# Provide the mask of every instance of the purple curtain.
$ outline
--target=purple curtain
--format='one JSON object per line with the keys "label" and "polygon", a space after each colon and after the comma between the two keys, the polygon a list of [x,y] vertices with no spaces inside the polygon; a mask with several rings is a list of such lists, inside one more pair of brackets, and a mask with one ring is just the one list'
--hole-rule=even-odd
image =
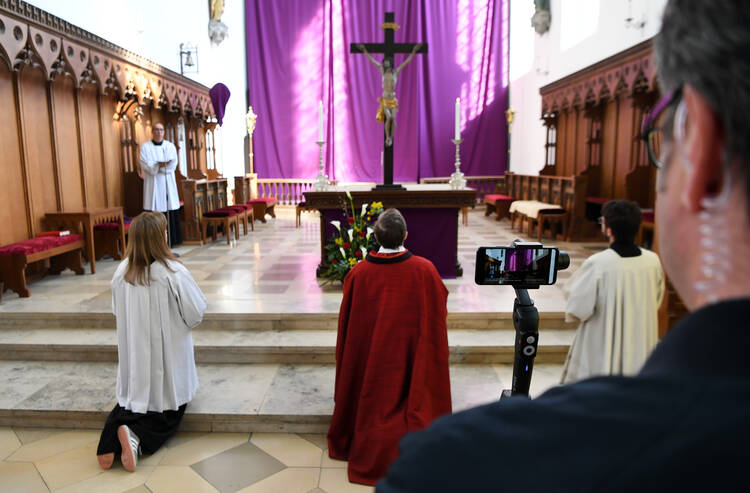
{"label": "purple curtain", "polygon": [[[259,116],[254,138],[256,168],[261,178],[315,178],[318,165],[318,100],[324,104],[324,164],[328,177],[342,181],[382,181],[383,126],[375,120],[378,98],[382,92],[380,73],[362,54],[349,54],[350,42],[383,42],[381,26],[385,11],[393,11],[401,29],[395,32],[395,42],[428,42],[429,54],[417,56],[399,75],[396,92],[399,103],[394,149],[394,177],[396,181],[415,181],[422,177],[447,176],[454,170],[455,148],[451,141],[454,134],[454,99],[461,96],[462,170],[468,175],[501,175],[507,167],[507,130],[504,113],[507,105],[507,72],[508,0],[276,0],[246,0],[247,58],[250,103]],[[408,55],[397,54],[395,62],[399,66]]]}

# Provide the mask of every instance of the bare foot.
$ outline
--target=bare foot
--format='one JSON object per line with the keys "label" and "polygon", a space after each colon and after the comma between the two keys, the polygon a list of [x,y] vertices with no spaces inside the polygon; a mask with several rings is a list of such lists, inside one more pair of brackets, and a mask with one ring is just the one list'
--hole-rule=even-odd
{"label": "bare foot", "polygon": [[102,469],[110,469],[114,460],[115,453],[107,453],[105,454],[97,455],[97,459],[99,464]]}

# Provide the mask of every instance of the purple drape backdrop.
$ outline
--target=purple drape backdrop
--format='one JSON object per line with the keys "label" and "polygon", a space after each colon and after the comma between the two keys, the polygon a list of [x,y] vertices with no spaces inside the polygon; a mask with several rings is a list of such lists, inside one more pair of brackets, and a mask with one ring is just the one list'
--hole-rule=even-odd
{"label": "purple drape backdrop", "polygon": [[[373,0],[365,2],[352,0],[246,0],[248,79],[250,103],[259,116],[254,136],[255,167],[261,178],[315,178],[318,164],[317,130],[318,100],[324,101],[324,154],[326,174],[340,181],[381,181],[382,124],[376,122],[377,99],[382,93],[380,72],[361,54],[349,54],[350,42],[383,42],[383,13],[392,10],[401,29],[395,32],[395,42],[428,42],[429,54],[417,56],[400,74],[396,91],[399,104],[394,150],[394,177],[396,181],[415,181],[422,177],[447,176],[453,171],[455,151],[453,144],[455,97],[462,97],[462,170],[468,175],[501,175],[507,166],[507,132],[504,113],[507,103],[507,0]],[[396,55],[397,67],[408,55]]]}

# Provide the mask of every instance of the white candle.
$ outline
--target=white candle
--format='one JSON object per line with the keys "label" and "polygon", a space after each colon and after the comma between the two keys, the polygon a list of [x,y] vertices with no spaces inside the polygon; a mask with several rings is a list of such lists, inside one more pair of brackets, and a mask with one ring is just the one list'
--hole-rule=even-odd
{"label": "white candle", "polygon": [[454,140],[460,140],[461,135],[460,126],[460,98],[456,98],[455,107],[455,133]]}
{"label": "white candle", "polygon": [[322,100],[319,100],[319,112],[318,110],[319,116],[319,123],[318,142],[323,142],[323,107]]}

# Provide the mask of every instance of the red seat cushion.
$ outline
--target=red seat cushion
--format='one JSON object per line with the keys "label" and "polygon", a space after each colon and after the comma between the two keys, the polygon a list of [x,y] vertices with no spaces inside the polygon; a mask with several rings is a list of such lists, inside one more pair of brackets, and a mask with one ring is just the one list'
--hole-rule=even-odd
{"label": "red seat cushion", "polygon": [[65,236],[43,237],[39,237],[23,241],[0,247],[0,256],[29,255],[54,248],[81,240],[81,235],[71,234]]}
{"label": "red seat cushion", "polygon": [[[94,225],[93,230],[117,230],[120,225],[116,222],[105,222],[107,223],[102,223]],[[128,232],[130,226],[131,220],[124,221],[124,232]]]}
{"label": "red seat cushion", "polygon": [[505,201],[512,201],[516,200],[513,197],[505,195],[499,194],[488,194],[484,196],[485,203],[494,203],[498,201],[504,202]]}
{"label": "red seat cushion", "polygon": [[249,204],[258,203],[264,203],[268,206],[273,205],[277,202],[277,199],[273,197],[260,197],[258,198],[249,200],[247,203]]}
{"label": "red seat cushion", "polygon": [[239,204],[235,205],[231,205],[221,209],[230,209],[235,211],[239,213],[243,212],[249,208],[250,207],[245,205]]}
{"label": "red seat cushion", "polygon": [[611,200],[611,199],[599,197],[586,197],[586,202],[602,205],[606,203]]}
{"label": "red seat cushion", "polygon": [[218,209],[219,210],[210,211],[203,214],[204,217],[212,218],[216,218],[231,217],[236,215],[236,212],[232,210]]}

